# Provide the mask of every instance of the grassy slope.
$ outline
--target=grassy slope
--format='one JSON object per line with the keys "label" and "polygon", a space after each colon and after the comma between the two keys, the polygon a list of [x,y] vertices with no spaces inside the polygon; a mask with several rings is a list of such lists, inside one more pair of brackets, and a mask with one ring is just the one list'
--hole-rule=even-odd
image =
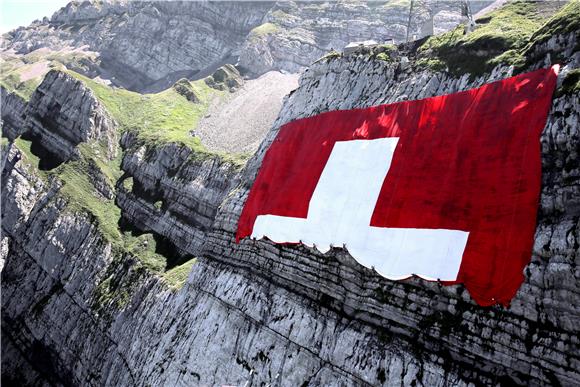
{"label": "grassy slope", "polygon": [[559,10],[551,19],[532,35],[531,40],[531,45],[533,45],[547,41],[554,35],[559,34],[566,34],[575,31],[580,31],[580,0],[572,0]]}
{"label": "grassy slope", "polygon": [[[47,72],[53,69],[63,69],[67,67],[88,69],[88,63],[95,58],[94,54],[70,51],[48,51],[45,49],[39,49],[22,56],[4,55],[0,53],[0,84],[8,90],[17,94],[28,101],[36,88],[42,81]],[[32,78],[26,80],[22,80],[22,74],[32,70],[35,74]],[[34,70],[34,68],[44,63],[46,65],[41,69]]]}
{"label": "grassy slope", "polygon": [[105,164],[98,154],[92,147],[99,146],[95,144],[80,144],[82,158],[78,160],[67,162],[50,171],[41,171],[36,169],[40,159],[31,152],[31,142],[17,137],[15,144],[23,154],[25,162],[33,168],[35,174],[48,181],[49,177],[57,177],[63,184],[60,193],[68,199],[67,209],[72,212],[82,212],[90,214],[96,222],[98,228],[105,239],[111,243],[118,254],[130,254],[138,258],[144,267],[155,273],[163,273],[166,266],[166,261],[165,257],[155,252],[156,244],[151,234],[145,234],[138,236],[134,236],[127,232],[122,233],[119,229],[118,223],[121,217],[121,209],[115,205],[114,199],[107,199],[98,194],[89,175],[89,162],[95,162],[99,167],[111,185],[120,177],[120,157]]}
{"label": "grassy slope", "polygon": [[197,262],[197,258],[193,258],[188,261],[165,272],[163,275],[164,280],[168,283],[171,288],[176,290],[182,288],[185,283],[190,272],[193,266]]}
{"label": "grassy slope", "polygon": [[171,88],[156,94],[141,94],[123,89],[110,87],[92,80],[75,72],[69,71],[68,73],[81,80],[91,89],[113,117],[119,123],[121,131],[134,130],[138,133],[139,137],[149,143],[156,144],[171,142],[181,143],[198,152],[208,153],[205,149],[198,138],[191,136],[190,131],[195,129],[199,121],[206,112],[212,97],[221,97],[225,92],[210,88],[203,80],[191,82],[191,87],[201,102],[194,104]]}
{"label": "grassy slope", "polygon": [[[121,132],[128,130],[135,131],[141,141],[152,147],[170,142],[178,143],[193,149],[196,155],[216,156],[239,165],[244,161],[242,156],[217,154],[206,151],[198,138],[189,135],[206,111],[212,98],[220,98],[225,92],[210,88],[203,80],[191,82],[191,88],[199,99],[198,103],[192,103],[172,88],[159,93],[142,95],[137,93],[104,85],[74,72],[68,71],[72,76],[83,81],[95,94],[118,124]],[[103,174],[112,188],[123,173],[120,168],[121,156],[113,160],[107,160],[105,150],[97,141],[78,145],[81,155],[80,159],[64,163],[50,171],[34,171],[45,180],[54,175],[63,183],[61,193],[70,199],[68,209],[73,212],[81,211],[90,214],[94,219],[104,237],[111,242],[119,255],[130,254],[138,258],[142,266],[155,273],[164,273],[163,277],[172,288],[179,288],[184,282],[195,259],[189,261],[166,272],[166,259],[163,255],[156,253],[156,242],[152,234],[134,235],[129,232],[121,232],[118,224],[121,217],[121,211],[112,200],[105,199],[96,191],[89,173],[89,164],[93,162]],[[14,144],[23,152],[25,160],[36,169],[40,159],[31,152],[31,142],[18,138]]]}
{"label": "grassy slope", "polygon": [[[276,24],[269,22],[260,25],[251,30],[248,36],[251,41],[259,40],[263,37],[276,33],[279,29],[279,28]],[[279,13],[278,16],[280,15]]]}
{"label": "grassy slope", "polygon": [[21,81],[20,76],[18,72],[2,73],[0,69],[1,76],[0,79],[0,84],[7,90],[15,93],[26,101],[29,100],[31,95],[41,82],[42,78],[36,78],[25,81]]}
{"label": "grassy slope", "polygon": [[84,82],[95,94],[98,99],[117,122],[121,132],[130,130],[136,133],[140,142],[149,146],[156,146],[168,143],[177,143],[188,147],[194,151],[193,157],[200,159],[211,157],[218,157],[224,161],[230,162],[239,168],[244,165],[248,158],[247,154],[227,154],[208,151],[203,145],[198,137],[192,136],[191,132],[195,130],[200,120],[206,113],[212,100],[224,97],[228,92],[209,87],[203,79],[191,82],[184,80],[179,82],[188,82],[190,90],[194,93],[199,101],[194,103],[190,101],[173,88],[154,94],[141,94],[123,89],[111,87],[95,81],[73,71],[67,71],[70,75]]}
{"label": "grassy slope", "polygon": [[[159,93],[143,95],[122,89],[113,88],[97,82],[72,71],[68,73],[85,83],[95,94],[118,124],[121,132],[129,130],[134,131],[142,142],[150,146],[155,146],[171,142],[182,144],[194,150],[196,157],[219,157],[238,165],[243,164],[245,156],[218,154],[206,151],[199,139],[190,134],[206,111],[212,98],[219,98],[227,92],[212,89],[202,80],[190,83],[191,89],[198,98],[199,102],[193,103],[171,88]],[[120,254],[129,254],[138,257],[143,266],[155,273],[163,273],[166,269],[166,260],[163,255],[156,253],[156,242],[152,234],[134,235],[129,232],[121,232],[118,224],[121,217],[121,211],[112,200],[105,199],[96,190],[89,172],[89,164],[96,165],[112,188],[122,175],[120,167],[121,155],[113,160],[107,160],[104,147],[96,141],[78,145],[81,155],[80,159],[64,163],[50,171],[34,171],[44,179],[54,176],[64,183],[60,192],[70,199],[68,207],[72,212],[80,211],[90,214],[95,220],[102,234]],[[14,143],[23,153],[26,161],[36,169],[40,159],[31,152],[31,142],[19,138]],[[185,264],[169,270],[166,277],[172,287],[177,287],[183,279],[183,271],[189,267]],[[188,262],[190,269],[194,260]]]}
{"label": "grassy slope", "polygon": [[565,33],[578,28],[578,20],[580,16],[580,1],[574,0],[558,10],[559,3],[550,2],[513,1],[483,17],[476,20],[477,26],[475,30],[468,35],[464,35],[462,25],[449,32],[429,38],[418,50],[418,64],[440,70],[448,68],[450,72],[456,75],[467,73],[479,75],[489,70],[499,63],[514,65],[519,68],[525,64],[526,53],[531,45],[556,33]]}

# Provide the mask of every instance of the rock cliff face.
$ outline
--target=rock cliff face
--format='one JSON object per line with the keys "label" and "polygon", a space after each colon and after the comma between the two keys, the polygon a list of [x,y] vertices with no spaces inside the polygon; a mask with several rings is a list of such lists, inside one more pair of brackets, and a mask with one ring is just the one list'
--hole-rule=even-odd
{"label": "rock cliff face", "polygon": [[44,80],[32,95],[31,100],[27,102],[15,93],[11,93],[2,88],[2,107],[3,135],[12,141],[21,135],[28,139],[35,139],[35,152],[42,157],[41,169],[50,169],[73,157],[78,157],[79,152],[76,146],[80,143],[92,140],[101,141],[105,146],[108,158],[112,160],[116,156],[117,140],[115,124],[89,88],[66,73],[51,70],[46,76]]}
{"label": "rock cliff face", "polygon": [[[373,39],[378,42],[402,42],[406,40],[409,20],[410,2],[341,2],[305,3],[293,2],[278,2],[264,18],[264,23],[250,31],[240,53],[240,65],[258,74],[274,69],[282,69],[290,71],[298,71],[308,66],[315,60],[323,56],[332,49],[341,50],[350,42]],[[433,21],[433,32],[438,33],[450,30],[464,20],[461,13],[462,2],[426,2],[415,2],[412,12],[410,38],[424,37],[428,32],[421,27],[432,17]],[[472,3],[473,10],[478,10],[489,2],[477,1]]]}
{"label": "rock cliff face", "polygon": [[20,135],[24,127],[24,121],[26,105],[26,101],[16,93],[12,93],[5,89],[4,87],[0,86],[0,101],[1,105],[0,107],[2,114],[2,126],[3,134],[7,137],[13,139]]}
{"label": "rock cliff face", "polygon": [[[21,27],[3,36],[1,45],[10,62],[26,55],[26,63],[45,58],[62,62],[69,68],[92,77],[98,76],[128,89],[142,91],[156,91],[164,89],[182,77],[203,78],[225,62],[238,62],[252,74],[259,75],[271,70],[297,71],[315,61],[331,48],[340,49],[350,41],[373,39],[377,40],[392,39],[400,43],[406,36],[409,2],[403,1],[318,3],[296,2],[165,2],[90,1],[86,2],[72,2],[52,16],[25,28]],[[421,25],[433,14],[435,31],[446,31],[462,21],[460,4],[451,2],[417,2],[413,11],[411,35],[421,35]],[[474,1],[474,11],[491,1]]]}
{"label": "rock cliff face", "polygon": [[126,149],[121,167],[124,172],[124,179],[132,179],[132,188],[128,191],[121,182],[117,196],[117,203],[122,211],[123,217],[128,223],[144,232],[153,232],[167,239],[176,247],[178,255],[198,255],[205,238],[205,234],[211,227],[218,208],[227,193],[231,191],[239,182],[235,166],[230,163],[222,161],[219,157],[199,158],[188,148],[172,144],[161,147],[149,148],[143,145],[139,146],[134,136],[129,133],[122,137],[121,145]]}
{"label": "rock cliff face", "polygon": [[115,124],[90,89],[80,81],[63,72],[51,71],[33,94],[27,105],[26,116],[23,127],[23,137],[29,139],[34,139],[34,144],[39,147],[39,152],[49,152],[41,159],[47,163],[40,168],[50,168],[52,162],[58,164],[74,156],[78,156],[78,151],[75,147],[81,142],[94,141],[102,141],[107,151],[107,156],[110,160],[115,157],[118,142]]}
{"label": "rock cliff face", "polygon": [[[233,384],[326,385],[547,385],[576,385],[580,382],[578,248],[580,244],[580,170],[578,160],[580,97],[572,86],[580,64],[578,30],[557,33],[530,46],[522,72],[546,65],[546,54],[563,59],[564,68],[542,140],[543,186],[533,257],[525,272],[526,280],[509,308],[479,308],[461,286],[446,287],[416,279],[400,282],[389,281],[356,263],[344,250],[334,249],[326,254],[301,246],[282,246],[263,241],[234,241],[237,220],[265,152],[283,123],[333,109],[347,109],[456,92],[512,75],[514,67],[502,65],[481,76],[457,75],[426,69],[414,60],[415,46],[401,47],[386,60],[367,54],[321,59],[301,76],[300,87],[286,99],[279,116],[252,159],[240,170],[234,161],[172,144],[144,144],[128,130],[121,137],[123,159],[113,194],[124,221],[139,232],[152,233],[166,245],[167,267],[179,264],[188,256],[198,257],[182,289],[170,288],[165,278],[146,271],[138,256],[109,236],[97,211],[78,210],[58,175],[47,175],[38,170],[37,162],[19,140],[3,147],[6,157],[2,172],[2,253],[6,263],[2,272],[2,381],[28,385],[199,385]],[[61,101],[59,82],[47,82],[40,89]],[[68,116],[70,127],[83,134],[83,116]],[[37,97],[28,104],[27,114],[43,111]],[[67,136],[52,124],[43,128],[55,137]],[[66,109],[55,109],[53,121],[66,116]],[[98,137],[85,136],[81,145],[98,143]]]}
{"label": "rock cliff face", "polygon": [[114,82],[130,89],[142,89],[147,85],[159,84],[160,88],[166,87],[181,77],[188,76],[224,61],[241,42],[245,34],[259,23],[272,4],[267,2],[224,3],[220,2],[129,2],[123,1],[99,2],[72,2],[54,14],[50,20],[45,20],[26,28],[17,29],[8,35],[5,47],[21,54],[25,54],[43,47],[59,51],[65,42],[72,47],[88,46],[89,51],[98,52],[102,76],[108,78],[114,77]]}

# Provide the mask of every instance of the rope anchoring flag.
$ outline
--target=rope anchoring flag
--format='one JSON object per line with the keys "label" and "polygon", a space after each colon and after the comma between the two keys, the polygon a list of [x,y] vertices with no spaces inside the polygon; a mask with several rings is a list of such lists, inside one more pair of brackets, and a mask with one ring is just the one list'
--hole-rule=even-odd
{"label": "rope anchoring flag", "polygon": [[384,277],[397,280],[416,275],[429,280],[439,280],[447,284],[463,283],[479,305],[509,304],[523,280],[523,268],[530,262],[541,181],[540,136],[545,124],[556,82],[558,67],[554,66],[487,84],[477,89],[415,101],[408,101],[362,109],[334,111],[291,122],[283,126],[266,154],[239,220],[236,241],[249,236],[259,239],[265,237],[276,243],[302,243],[326,253],[332,246],[345,247],[360,264],[373,268]]}

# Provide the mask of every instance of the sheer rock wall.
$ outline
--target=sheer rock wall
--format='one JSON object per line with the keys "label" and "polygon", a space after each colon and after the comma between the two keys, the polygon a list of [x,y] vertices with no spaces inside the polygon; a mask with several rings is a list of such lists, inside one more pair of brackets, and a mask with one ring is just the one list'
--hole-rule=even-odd
{"label": "sheer rock wall", "polygon": [[[264,154],[283,122],[329,110],[352,108],[456,92],[511,75],[512,69],[504,66],[475,79],[418,69],[399,59],[389,63],[362,55],[318,61],[302,76],[299,88],[286,99],[279,118],[252,159],[237,176],[223,172],[220,165],[207,161],[192,173],[182,149],[161,149],[149,154],[127,145],[123,169],[145,187],[157,187],[163,198],[162,213],[182,211],[172,195],[185,189],[184,200],[201,203],[194,219],[180,219],[188,228],[202,222],[206,228],[202,243],[193,243],[173,225],[153,229],[199,259],[182,290],[170,290],[163,281],[140,270],[133,256],[120,256],[102,236],[90,216],[67,210],[57,182],[43,181],[18,150],[10,145],[2,176],[2,228],[5,264],[2,274],[2,339],[11,357],[2,356],[4,380],[69,385],[191,385],[279,383],[283,385],[411,385],[471,385],[476,384],[576,385],[580,382],[578,256],[580,241],[580,172],[578,160],[580,97],[574,93],[556,95],[541,142],[544,172],[542,194],[533,257],[525,272],[527,278],[509,308],[479,308],[461,286],[444,287],[417,279],[399,282],[389,281],[359,265],[340,248],[324,254],[301,246],[274,245],[266,241],[234,241],[237,220]],[[535,48],[538,53],[570,52],[564,73],[580,64],[575,36],[564,36]],[[128,195],[118,189],[117,198],[121,206]],[[542,58],[528,69],[547,65]],[[208,189],[191,188],[201,181]]]}

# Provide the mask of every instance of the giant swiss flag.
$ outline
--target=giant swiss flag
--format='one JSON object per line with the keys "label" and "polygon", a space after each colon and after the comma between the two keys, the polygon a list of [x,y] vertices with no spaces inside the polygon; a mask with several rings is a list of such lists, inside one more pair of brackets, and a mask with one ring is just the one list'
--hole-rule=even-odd
{"label": "giant swiss flag", "polygon": [[530,261],[541,182],[540,135],[545,124],[557,76],[555,67],[523,74],[467,91],[415,101],[408,101],[362,109],[334,111],[291,122],[283,126],[266,154],[239,220],[237,237],[267,238],[276,243],[302,243],[324,252],[333,247],[344,247],[361,264],[388,278],[398,280],[414,275],[448,284],[463,283],[479,305],[509,304],[523,280],[523,268]]}

